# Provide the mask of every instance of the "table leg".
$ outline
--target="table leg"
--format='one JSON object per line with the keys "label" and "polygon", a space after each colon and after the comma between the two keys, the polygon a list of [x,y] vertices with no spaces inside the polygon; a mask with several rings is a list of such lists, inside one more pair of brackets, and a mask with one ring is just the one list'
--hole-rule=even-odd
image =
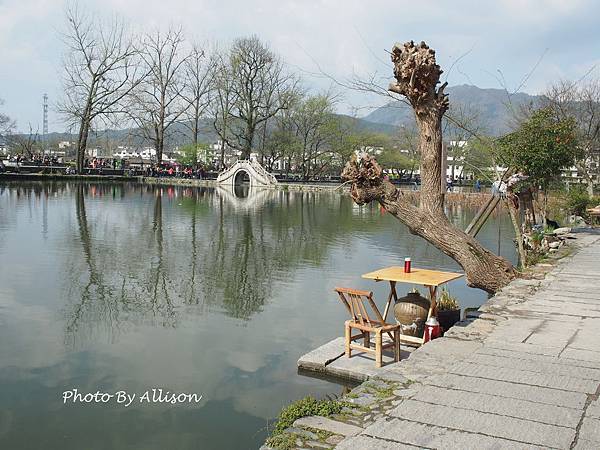
{"label": "table leg", "polygon": [[389,309],[391,305],[392,300],[397,301],[397,295],[395,287],[396,286],[396,282],[394,281],[390,281],[390,293],[384,310],[383,319],[385,321],[387,321],[387,317]]}
{"label": "table leg", "polygon": [[432,316],[437,316],[437,304],[436,302],[437,286],[427,286],[429,290],[430,298],[430,306],[428,314],[428,318]]}

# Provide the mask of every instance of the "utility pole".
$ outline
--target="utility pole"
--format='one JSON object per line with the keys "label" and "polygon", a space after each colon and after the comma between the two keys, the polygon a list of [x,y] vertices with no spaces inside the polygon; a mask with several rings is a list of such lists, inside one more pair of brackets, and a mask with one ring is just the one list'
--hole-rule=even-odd
{"label": "utility pole", "polygon": [[48,146],[47,142],[48,126],[48,95],[44,92],[43,99],[43,141],[44,141],[43,145],[43,149],[44,153],[46,153]]}

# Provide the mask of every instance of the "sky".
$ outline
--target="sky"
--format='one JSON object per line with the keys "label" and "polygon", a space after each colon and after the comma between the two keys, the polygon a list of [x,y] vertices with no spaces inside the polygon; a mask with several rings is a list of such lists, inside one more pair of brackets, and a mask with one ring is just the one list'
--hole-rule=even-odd
{"label": "sky", "polygon": [[[134,29],[144,32],[173,25],[182,26],[190,40],[218,42],[224,45],[239,36],[257,35],[282,56],[292,71],[301,75],[307,88],[315,91],[333,88],[341,95],[340,112],[363,115],[384,102],[384,98],[370,97],[345,89],[332,80],[343,83],[355,75],[368,77],[374,74],[384,85],[392,75],[388,52],[395,42],[424,41],[436,50],[438,62],[446,72],[441,78],[451,85],[472,84],[484,88],[504,88],[536,94],[543,92],[549,83],[561,78],[577,80],[583,77],[600,76],[600,0],[509,0],[481,1],[331,0],[89,0],[76,2],[79,7],[99,17],[117,15],[129,22]],[[59,33],[65,29],[66,0],[0,0],[0,98],[5,101],[0,110],[15,119],[19,130],[42,129],[42,95],[48,93],[50,106],[49,131],[65,131],[65,125],[53,108],[61,95],[61,65],[64,49]]]}

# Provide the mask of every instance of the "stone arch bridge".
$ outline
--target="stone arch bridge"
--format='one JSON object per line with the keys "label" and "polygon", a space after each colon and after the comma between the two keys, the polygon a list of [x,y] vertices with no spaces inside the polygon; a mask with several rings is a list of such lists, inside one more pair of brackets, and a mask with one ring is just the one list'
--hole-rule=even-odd
{"label": "stone arch bridge", "polygon": [[253,187],[270,187],[278,184],[278,182],[274,175],[266,171],[258,162],[247,160],[239,160],[230,167],[219,174],[217,178],[217,183],[233,186],[247,182]]}

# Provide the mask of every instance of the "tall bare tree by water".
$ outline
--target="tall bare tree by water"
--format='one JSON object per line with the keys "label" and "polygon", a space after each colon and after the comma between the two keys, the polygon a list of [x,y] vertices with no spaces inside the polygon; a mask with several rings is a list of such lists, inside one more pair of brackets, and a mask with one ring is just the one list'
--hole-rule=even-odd
{"label": "tall bare tree by water", "polygon": [[140,85],[132,92],[129,113],[130,117],[138,128],[142,136],[153,144],[156,151],[156,159],[160,164],[165,147],[165,141],[174,124],[180,120],[189,107],[182,95],[185,85],[185,66],[190,58],[190,54],[185,51],[184,46],[185,40],[181,28],[171,28],[165,32],[158,30],[143,36],[141,58],[148,74]]}
{"label": "tall bare tree by water", "polygon": [[213,126],[219,137],[220,143],[219,168],[223,168],[225,163],[225,152],[227,144],[230,140],[230,130],[233,119],[230,118],[234,100],[233,85],[230,69],[226,56],[222,51],[215,55],[214,73],[212,78],[213,82],[213,100],[211,104],[211,114]]}
{"label": "tall bare tree by water", "polygon": [[208,53],[206,49],[197,44],[192,47],[191,52],[184,65],[184,86],[181,94],[186,105],[185,120],[184,125],[189,129],[193,145],[197,148],[201,123],[206,114],[211,101],[211,94],[213,90],[213,78],[215,74],[215,67],[217,60],[214,56]]}
{"label": "tall bare tree by water", "polygon": [[281,58],[257,37],[253,36],[248,38],[239,38],[235,40],[227,55],[223,60],[226,64],[226,71],[231,78],[231,83],[227,86],[231,95],[231,106],[228,111],[222,111],[227,115],[228,125],[230,135],[225,138],[231,146],[240,150],[242,159],[248,159],[253,148],[256,133],[260,125],[274,116],[280,111],[289,107],[295,96],[299,81],[296,76],[288,72]]}
{"label": "tall bare tree by water", "polygon": [[66,11],[67,29],[63,36],[67,49],[63,64],[63,87],[64,97],[58,107],[59,111],[70,125],[78,128],[77,149],[77,171],[82,172],[89,134],[97,121],[101,120],[109,122],[124,111],[124,99],[141,81],[145,75],[138,65],[138,51],[126,25],[118,18],[103,22],[79,10],[75,7],[71,7]]}
{"label": "tall bare tree by water", "polygon": [[351,193],[353,200],[360,205],[376,200],[389,212],[408,227],[411,232],[422,237],[459,263],[465,271],[468,285],[494,293],[516,276],[516,271],[508,261],[484,248],[477,240],[451,224],[444,212],[444,193],[441,187],[442,177],[442,119],[449,106],[448,96],[444,93],[445,83],[438,87],[441,70],[435,59],[435,51],[422,42],[416,45],[413,41],[394,45],[391,55],[394,66],[395,81],[390,84],[389,90],[405,97],[412,106],[419,131],[419,145],[421,157],[421,175],[422,185],[418,205],[411,202],[407,196],[384,178],[382,169],[373,157],[365,154],[351,160],[344,169],[343,177],[352,182]]}

